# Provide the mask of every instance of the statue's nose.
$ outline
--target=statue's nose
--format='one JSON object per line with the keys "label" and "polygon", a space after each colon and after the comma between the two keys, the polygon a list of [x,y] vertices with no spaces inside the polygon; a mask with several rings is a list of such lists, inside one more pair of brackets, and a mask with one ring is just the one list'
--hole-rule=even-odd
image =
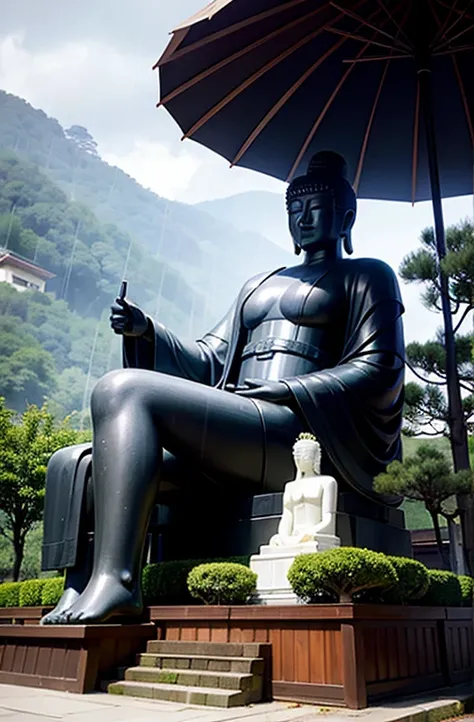
{"label": "statue's nose", "polygon": [[305,206],[304,210],[298,222],[298,224],[301,228],[306,227],[311,228],[313,224],[311,211],[309,205]]}

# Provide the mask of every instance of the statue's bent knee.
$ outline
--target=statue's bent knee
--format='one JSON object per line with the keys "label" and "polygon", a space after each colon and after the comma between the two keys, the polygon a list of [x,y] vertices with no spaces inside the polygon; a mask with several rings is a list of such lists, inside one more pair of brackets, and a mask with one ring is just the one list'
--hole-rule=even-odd
{"label": "statue's bent knee", "polygon": [[99,415],[113,413],[120,410],[123,406],[132,396],[135,398],[138,392],[136,383],[134,369],[119,369],[108,373],[98,381],[93,390],[91,397],[91,409],[93,417]]}

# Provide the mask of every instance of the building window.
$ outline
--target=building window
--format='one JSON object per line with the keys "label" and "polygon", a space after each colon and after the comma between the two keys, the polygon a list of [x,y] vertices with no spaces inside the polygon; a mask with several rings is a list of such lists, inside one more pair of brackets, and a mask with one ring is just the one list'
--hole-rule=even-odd
{"label": "building window", "polygon": [[19,277],[15,275],[12,275],[12,279],[13,283],[14,284],[18,286],[27,288],[28,286],[28,281]]}
{"label": "building window", "polygon": [[40,290],[40,286],[34,282],[30,282],[22,278],[15,275],[12,275],[12,280],[13,284],[24,288],[28,288],[36,290]]}

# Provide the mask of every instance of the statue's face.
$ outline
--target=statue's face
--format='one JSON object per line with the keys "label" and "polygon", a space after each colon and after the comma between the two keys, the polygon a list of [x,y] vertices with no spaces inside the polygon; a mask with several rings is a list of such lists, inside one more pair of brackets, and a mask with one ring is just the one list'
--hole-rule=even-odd
{"label": "statue's face", "polygon": [[311,448],[305,445],[296,443],[293,452],[296,465],[298,469],[306,475],[313,474],[318,471],[320,464],[320,452],[319,447]]}
{"label": "statue's face", "polygon": [[346,218],[347,214],[342,214],[337,211],[333,195],[329,193],[318,193],[294,198],[289,204],[289,229],[296,246],[307,251],[317,250],[318,246],[337,243],[351,218]]}

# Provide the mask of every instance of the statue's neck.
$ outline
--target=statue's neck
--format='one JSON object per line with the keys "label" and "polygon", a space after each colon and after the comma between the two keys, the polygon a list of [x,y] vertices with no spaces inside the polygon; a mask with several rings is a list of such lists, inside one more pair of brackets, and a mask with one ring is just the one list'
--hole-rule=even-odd
{"label": "statue's neck", "polygon": [[324,263],[337,261],[342,258],[342,245],[340,241],[335,243],[333,242],[326,244],[318,244],[317,248],[307,250],[304,255],[303,264],[308,265],[324,264]]}

